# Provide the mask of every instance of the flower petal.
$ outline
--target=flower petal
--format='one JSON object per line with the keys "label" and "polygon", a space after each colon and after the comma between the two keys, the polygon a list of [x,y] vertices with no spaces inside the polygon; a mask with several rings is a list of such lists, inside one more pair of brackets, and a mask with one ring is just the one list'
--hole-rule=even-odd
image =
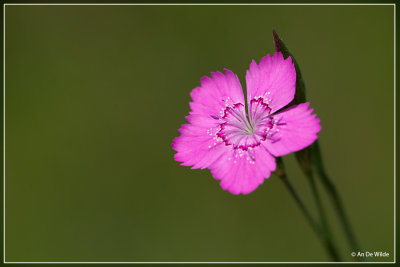
{"label": "flower petal", "polygon": [[276,126],[279,130],[271,139],[267,139],[265,146],[269,152],[276,156],[282,156],[302,149],[310,145],[318,138],[317,133],[321,130],[320,121],[314,113],[312,115],[313,109],[309,109],[309,103],[301,103],[303,104],[296,105],[274,115],[273,118],[277,122]]}
{"label": "flower petal", "polygon": [[249,156],[245,154],[236,158],[231,149],[230,153],[225,153],[209,167],[213,176],[218,180],[221,180],[220,184],[223,189],[228,191],[233,194],[248,194],[255,190],[258,186],[264,182],[264,180],[270,176],[271,172],[275,170],[276,166],[275,160],[273,156],[261,146],[251,150],[252,155],[251,156],[254,161],[254,164],[247,158]]}
{"label": "flower petal", "polygon": [[177,152],[175,155],[175,160],[179,161],[185,166],[194,166],[191,168],[206,168],[217,159],[220,157],[223,152],[227,149],[224,143],[220,140],[216,136],[222,115],[227,103],[231,104],[242,103],[244,106],[244,98],[242,89],[239,81],[236,75],[229,70],[225,69],[225,74],[219,72],[211,73],[211,78],[205,76],[201,80],[201,87],[197,87],[190,93],[193,100],[190,104],[191,110],[190,115],[186,117],[190,124],[185,124],[178,130],[182,135],[174,139],[172,146]]}
{"label": "flower petal", "polygon": [[224,109],[227,103],[232,105],[238,103],[242,103],[244,106],[244,100],[243,91],[238,77],[232,72],[224,68],[225,74],[219,72],[211,73],[211,78],[206,76],[201,79],[201,87],[197,87],[191,92],[191,96],[194,102],[190,102],[191,114],[201,114],[205,116],[221,116],[220,112]]}
{"label": "flower petal", "polygon": [[191,168],[196,169],[200,168],[202,169],[206,168],[222,155],[222,153],[227,151],[223,143],[217,141],[215,135],[218,125],[213,118],[200,115],[190,115],[185,118],[191,123],[189,124],[183,124],[181,128],[177,131],[181,132],[181,136],[175,138],[172,144],[172,148],[178,152],[175,155],[175,160],[182,162],[182,165],[187,166],[194,166]]}
{"label": "flower petal", "polygon": [[272,113],[287,105],[294,98],[296,82],[296,74],[294,66],[290,57],[285,60],[281,52],[276,52],[272,57],[268,55],[262,58],[259,64],[258,64],[253,60],[250,65],[250,69],[246,72],[247,96],[247,101],[248,103],[254,98],[261,96],[270,100],[268,104],[272,111]]}

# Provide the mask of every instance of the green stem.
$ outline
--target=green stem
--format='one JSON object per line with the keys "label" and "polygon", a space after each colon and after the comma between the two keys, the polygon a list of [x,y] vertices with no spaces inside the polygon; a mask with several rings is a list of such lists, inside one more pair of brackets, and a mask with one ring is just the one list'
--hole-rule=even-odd
{"label": "green stem", "polygon": [[308,176],[308,178],[313,196],[318,212],[320,220],[322,230],[325,236],[325,241],[327,244],[327,246],[332,247],[331,249],[336,253],[336,257],[339,259],[340,257],[337,251],[335,243],[329,226],[325,211],[324,210],[317,188],[314,177],[313,176],[311,172]]}
{"label": "green stem", "polygon": [[315,232],[323,243],[329,254],[334,261],[340,261],[340,258],[334,245],[331,240],[323,230],[319,224],[314,219],[302,200],[297,192],[289,180],[284,170],[283,162],[281,158],[277,158],[277,169],[276,173],[280,178],[280,179],[285,185],[292,196],[308,221]]}
{"label": "green stem", "polygon": [[329,178],[324,169],[322,162],[321,154],[319,148],[318,142],[315,142],[312,146],[311,160],[316,169],[317,173],[321,179],[322,183],[329,194],[334,205],[336,213],[337,213],[340,220],[348,241],[353,251],[356,252],[360,251],[358,244],[350,223],[347,216],[342,202],[337,190],[335,186]]}

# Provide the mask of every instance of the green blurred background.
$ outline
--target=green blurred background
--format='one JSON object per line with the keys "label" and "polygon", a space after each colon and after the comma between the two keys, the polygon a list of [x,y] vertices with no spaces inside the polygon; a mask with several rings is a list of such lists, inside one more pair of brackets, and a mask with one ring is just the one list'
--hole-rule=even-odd
{"label": "green blurred background", "polygon": [[[245,72],[252,59],[259,61],[263,56],[274,51],[271,31],[274,27],[289,47],[299,63],[307,86],[307,96],[321,121],[320,142],[327,170],[339,189],[363,251],[382,251],[390,253],[389,258],[368,258],[372,261],[393,261],[393,206],[394,196],[393,133],[394,129],[393,34],[393,6],[6,6],[5,23],[6,53],[6,261],[329,261],[328,257],[313,232],[284,186],[274,175],[250,195],[234,196],[221,189],[208,170],[192,170],[174,161],[171,143],[189,111],[190,91],[199,84],[199,78],[226,67],[237,73],[245,88]],[[314,209],[310,190],[292,154],[284,158],[291,179],[309,205]],[[329,217],[344,260],[351,260],[350,249],[342,235],[338,222],[329,207]]]}

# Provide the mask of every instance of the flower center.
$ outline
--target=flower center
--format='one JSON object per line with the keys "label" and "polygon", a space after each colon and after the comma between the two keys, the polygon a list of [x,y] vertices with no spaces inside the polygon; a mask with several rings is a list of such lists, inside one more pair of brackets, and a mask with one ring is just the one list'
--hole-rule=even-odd
{"label": "flower center", "polygon": [[233,149],[236,150],[248,151],[248,150],[258,146],[277,131],[274,119],[271,115],[271,109],[262,97],[251,99],[248,109],[248,115],[246,114],[244,104],[238,103],[232,105],[226,104],[226,107],[221,112],[221,117],[217,117],[221,121],[216,136],[222,139],[226,146],[232,145]]}

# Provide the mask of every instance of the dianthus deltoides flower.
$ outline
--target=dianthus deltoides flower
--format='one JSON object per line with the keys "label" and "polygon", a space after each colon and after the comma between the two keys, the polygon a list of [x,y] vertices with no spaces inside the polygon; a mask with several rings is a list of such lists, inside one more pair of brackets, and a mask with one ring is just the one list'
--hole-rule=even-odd
{"label": "dianthus deltoides flower", "polygon": [[201,79],[201,86],[194,89],[190,94],[193,100],[190,104],[191,111],[186,118],[189,124],[183,124],[179,130],[181,135],[173,140],[172,147],[176,150],[175,159],[185,166],[190,166],[194,169],[210,169],[212,174],[217,180],[221,180],[220,184],[223,189],[235,194],[247,194],[255,190],[276,168],[275,157],[282,156],[302,149],[310,145],[318,138],[317,134],[321,129],[319,121],[307,102],[279,111],[293,100],[295,92],[296,74],[294,66],[290,57],[285,60],[280,52],[276,52],[272,57],[268,55],[262,58],[259,65],[253,60],[246,74],[247,96],[247,114],[242,88],[237,76],[229,70],[224,69],[224,73],[219,72],[211,73],[211,78],[206,76]]}

